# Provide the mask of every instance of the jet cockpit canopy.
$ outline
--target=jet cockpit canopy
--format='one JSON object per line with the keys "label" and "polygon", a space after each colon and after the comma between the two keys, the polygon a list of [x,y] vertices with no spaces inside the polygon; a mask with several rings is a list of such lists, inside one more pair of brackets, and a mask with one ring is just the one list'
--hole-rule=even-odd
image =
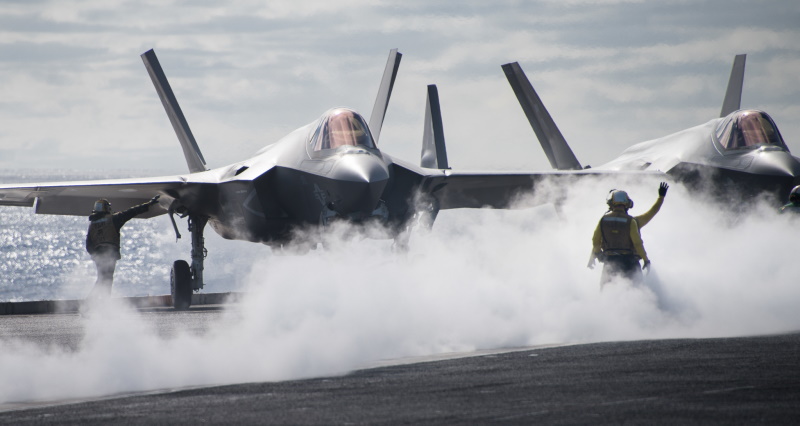
{"label": "jet cockpit canopy", "polygon": [[716,128],[716,138],[724,150],[736,150],[769,146],[778,147],[784,150],[788,150],[774,122],[767,113],[757,110],[739,110],[728,115]]}
{"label": "jet cockpit canopy", "polygon": [[343,146],[359,146],[374,149],[375,145],[367,125],[365,121],[361,115],[349,109],[343,108],[336,108],[328,113],[323,117],[310,142],[313,151],[334,150]]}

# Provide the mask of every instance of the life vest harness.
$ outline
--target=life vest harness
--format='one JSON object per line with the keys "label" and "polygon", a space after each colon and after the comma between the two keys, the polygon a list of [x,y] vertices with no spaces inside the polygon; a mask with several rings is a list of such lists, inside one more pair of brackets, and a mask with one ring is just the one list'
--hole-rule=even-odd
{"label": "life vest harness", "polygon": [[626,213],[610,212],[601,218],[600,225],[602,238],[601,247],[603,256],[630,255],[635,254],[633,244],[630,237],[630,226],[634,218]]}
{"label": "life vest harness", "polygon": [[100,246],[105,245],[110,245],[119,251],[120,245],[120,233],[116,228],[114,224],[112,214],[106,214],[105,216],[99,219],[92,221],[89,227],[88,234],[89,245],[96,249]]}

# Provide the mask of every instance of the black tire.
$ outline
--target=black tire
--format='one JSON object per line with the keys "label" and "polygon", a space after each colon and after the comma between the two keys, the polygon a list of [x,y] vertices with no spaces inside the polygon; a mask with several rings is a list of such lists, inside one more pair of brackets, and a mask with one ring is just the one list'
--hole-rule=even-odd
{"label": "black tire", "polygon": [[185,310],[189,308],[191,304],[192,294],[191,271],[187,262],[183,260],[178,260],[173,263],[171,271],[171,278],[170,282],[173,307],[177,310]]}

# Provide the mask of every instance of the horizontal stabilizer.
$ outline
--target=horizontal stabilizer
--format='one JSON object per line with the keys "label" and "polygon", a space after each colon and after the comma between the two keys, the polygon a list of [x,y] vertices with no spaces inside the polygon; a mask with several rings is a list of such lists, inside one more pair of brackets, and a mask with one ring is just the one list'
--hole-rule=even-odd
{"label": "horizontal stabilizer", "polygon": [[390,52],[377,96],[370,118],[369,127],[376,145],[380,136],[382,126],[393,87],[397,74],[402,55],[397,49],[392,49]]}
{"label": "horizontal stabilizer", "polygon": [[564,138],[518,63],[514,62],[502,66],[507,78],[519,101],[525,114],[537,137],[552,167],[559,170],[580,170],[582,167]]}
{"label": "horizontal stabilizer", "polygon": [[207,170],[205,166],[206,163],[185,118],[174,94],[155,54],[154,50],[151,49],[141,55],[142,59],[165,109],[172,125],[181,144],[189,169],[193,173]]}
{"label": "horizontal stabilizer", "polygon": [[421,166],[426,168],[441,169],[449,169],[448,164],[439,99],[438,92],[436,85],[428,85],[427,92],[426,112],[424,126],[422,154],[421,157]]}
{"label": "horizontal stabilizer", "polygon": [[722,108],[720,117],[724,117],[735,111],[740,109],[746,58],[746,54],[741,54],[735,56]]}

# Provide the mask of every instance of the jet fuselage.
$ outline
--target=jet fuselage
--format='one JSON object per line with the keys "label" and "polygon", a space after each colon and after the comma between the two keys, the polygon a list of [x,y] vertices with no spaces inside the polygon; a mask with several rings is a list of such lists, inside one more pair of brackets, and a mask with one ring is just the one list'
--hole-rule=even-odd
{"label": "jet fuselage", "polygon": [[[407,208],[395,209],[391,215],[383,196],[391,177],[392,160],[372,143],[367,124],[357,112],[343,108],[337,108],[327,112],[319,119],[291,133],[276,143],[266,147],[250,159],[224,167],[195,174],[194,179],[206,175],[209,186],[201,186],[202,191],[213,191],[217,193],[192,196],[178,189],[175,198],[181,204],[175,207],[178,212],[183,208],[209,217],[209,224],[224,238],[281,244],[290,237],[296,227],[326,225],[335,218],[356,222],[372,220],[385,225],[391,220],[400,221],[404,219]],[[337,130],[329,128],[329,123],[336,114],[345,114],[358,124],[357,132],[367,139],[349,141],[339,146],[319,146],[319,139],[333,135]],[[218,198],[219,203],[208,203],[208,195]]]}
{"label": "jet fuselage", "polygon": [[[714,119],[704,124],[668,136],[634,145],[624,151],[617,159],[595,168],[601,170],[656,170],[665,172],[677,180],[690,184],[698,188],[718,193],[728,193],[732,191],[744,196],[751,196],[761,192],[773,194],[783,201],[792,188],[800,183],[800,161],[790,153],[775,124],[766,112],[754,110],[737,110],[725,117]],[[744,119],[762,123],[750,129],[743,130],[736,124]]]}

